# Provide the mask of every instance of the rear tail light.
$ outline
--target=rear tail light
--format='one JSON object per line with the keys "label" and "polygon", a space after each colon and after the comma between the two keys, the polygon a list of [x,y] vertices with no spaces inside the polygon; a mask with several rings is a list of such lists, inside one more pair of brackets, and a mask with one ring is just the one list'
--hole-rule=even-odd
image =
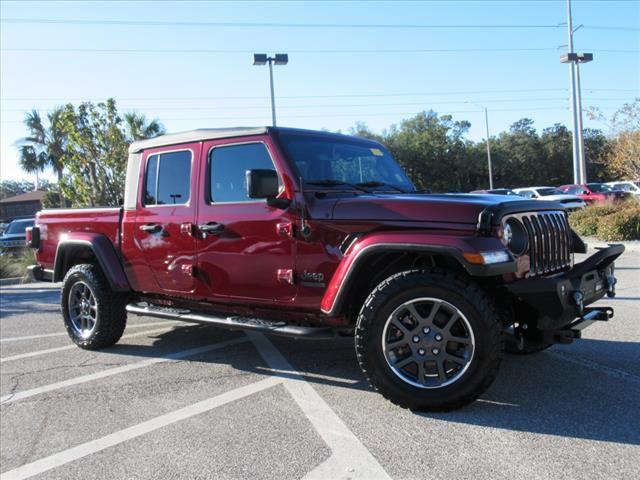
{"label": "rear tail light", "polygon": [[28,227],[25,232],[26,242],[26,246],[30,248],[39,249],[40,247],[40,231],[39,227],[35,226],[31,227]]}

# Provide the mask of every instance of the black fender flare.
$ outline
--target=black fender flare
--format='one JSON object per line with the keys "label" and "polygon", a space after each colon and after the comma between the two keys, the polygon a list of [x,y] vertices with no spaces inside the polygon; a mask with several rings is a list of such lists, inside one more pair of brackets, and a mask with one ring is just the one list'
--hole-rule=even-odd
{"label": "black fender flare", "polygon": [[77,233],[70,233],[60,239],[57,247],[54,265],[53,281],[58,282],[62,281],[72,263],[74,252],[79,248],[83,249],[88,248],[91,250],[109,283],[113,291],[122,292],[132,291],[120,259],[111,240],[103,234],[79,232]]}

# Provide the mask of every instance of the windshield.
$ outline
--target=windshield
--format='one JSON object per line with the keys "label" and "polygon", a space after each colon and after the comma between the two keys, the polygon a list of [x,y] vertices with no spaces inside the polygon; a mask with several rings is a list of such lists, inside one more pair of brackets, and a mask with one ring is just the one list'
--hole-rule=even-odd
{"label": "windshield", "polygon": [[283,147],[296,166],[299,173],[306,183],[311,183],[315,182],[327,185],[360,184],[370,187],[378,187],[382,189],[387,186],[398,191],[414,191],[415,188],[403,171],[384,147],[376,143],[362,140],[307,134],[295,134],[281,133],[279,137]]}
{"label": "windshield", "polygon": [[508,189],[494,189],[492,190],[488,190],[488,193],[500,195],[513,195],[517,196],[517,193],[512,190]]}
{"label": "windshield", "polygon": [[613,191],[611,187],[607,185],[599,183],[591,183],[587,184],[587,186],[591,191],[596,192],[608,192]]}
{"label": "windshield", "polygon": [[542,196],[546,196],[562,194],[564,193],[555,188],[549,187],[545,187],[547,188],[543,188],[537,189],[538,194]]}
{"label": "windshield", "polygon": [[34,220],[28,220],[26,221],[14,221],[10,223],[5,232],[5,234],[20,234],[25,233],[26,228],[34,225]]}

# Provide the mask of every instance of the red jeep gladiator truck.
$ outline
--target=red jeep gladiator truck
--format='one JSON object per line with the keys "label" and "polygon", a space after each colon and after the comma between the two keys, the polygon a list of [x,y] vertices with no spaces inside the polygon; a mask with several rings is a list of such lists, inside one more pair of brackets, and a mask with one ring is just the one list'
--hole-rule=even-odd
{"label": "red jeep gladiator truck", "polygon": [[122,336],[128,313],[303,338],[333,338],[337,334],[354,334],[357,359],[371,386],[397,405],[418,410],[451,410],[476,399],[494,380],[505,349],[523,353],[539,351],[554,343],[571,343],[588,324],[612,317],[612,308],[587,306],[606,295],[615,295],[614,261],[625,249],[620,245],[611,246],[574,265],[574,252],[586,253],[586,246],[568,225],[566,213],[559,204],[494,195],[427,194],[417,190],[383,145],[374,141],[332,133],[285,128],[201,129],[137,142],[130,146],[123,208],[44,210],[38,214],[35,226],[28,232],[28,244],[37,250],[37,264],[31,268],[34,278],[62,283],[61,304],[64,323],[71,339],[82,349],[111,347]]}

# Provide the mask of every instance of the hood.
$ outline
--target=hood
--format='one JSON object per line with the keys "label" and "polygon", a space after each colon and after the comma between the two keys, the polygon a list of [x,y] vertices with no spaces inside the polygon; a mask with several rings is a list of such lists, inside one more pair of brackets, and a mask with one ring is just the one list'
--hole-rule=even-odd
{"label": "hood", "polygon": [[22,233],[10,234],[4,234],[0,235],[0,241],[8,241],[12,240],[25,239],[26,235],[23,231]]}
{"label": "hood", "polygon": [[561,203],[574,202],[582,202],[582,199],[574,195],[566,194],[559,194],[555,195],[542,196],[537,200],[550,201],[560,201]]}
{"label": "hood", "polygon": [[334,220],[343,221],[349,220],[360,221],[406,221],[471,224],[477,225],[480,213],[487,207],[506,203],[514,205],[520,203],[523,207],[522,211],[531,210],[531,201],[523,199],[514,199],[513,196],[470,194],[404,194],[400,195],[386,194],[362,195],[355,197],[339,199],[334,205],[331,216]]}

